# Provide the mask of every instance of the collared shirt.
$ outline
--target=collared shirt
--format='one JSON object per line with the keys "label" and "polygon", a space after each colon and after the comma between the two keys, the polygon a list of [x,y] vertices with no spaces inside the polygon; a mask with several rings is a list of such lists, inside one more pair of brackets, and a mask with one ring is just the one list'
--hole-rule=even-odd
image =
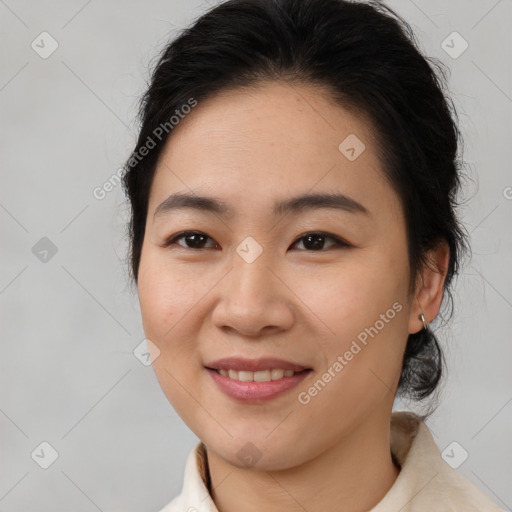
{"label": "collared shirt", "polygon": [[[392,486],[383,498],[368,512],[484,512],[504,512],[477,487],[461,474],[444,461],[429,429],[419,416],[410,412],[401,411],[391,413],[391,451],[393,458],[400,466],[400,473]],[[208,491],[209,477],[206,450],[203,443],[199,443],[190,453],[187,459],[182,492],[159,512],[219,512]],[[452,452],[447,452],[446,457],[450,458]]]}

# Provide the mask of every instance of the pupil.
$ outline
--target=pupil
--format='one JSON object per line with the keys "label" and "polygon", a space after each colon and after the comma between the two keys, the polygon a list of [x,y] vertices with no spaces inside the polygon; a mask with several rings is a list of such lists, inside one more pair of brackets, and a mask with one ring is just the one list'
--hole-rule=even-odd
{"label": "pupil", "polygon": [[191,234],[186,237],[187,242],[190,246],[189,241],[193,247],[197,247],[204,243],[204,235],[198,234]]}
{"label": "pupil", "polygon": [[320,249],[323,247],[324,239],[324,237],[319,235],[310,235],[306,237],[305,242],[304,244],[306,248],[313,249],[313,250]]}

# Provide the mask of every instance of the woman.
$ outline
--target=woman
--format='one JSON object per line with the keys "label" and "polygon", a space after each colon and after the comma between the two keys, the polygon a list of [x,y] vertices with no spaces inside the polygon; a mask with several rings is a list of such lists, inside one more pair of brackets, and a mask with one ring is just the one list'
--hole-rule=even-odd
{"label": "woman", "polygon": [[440,382],[444,359],[430,324],[438,314],[468,243],[455,213],[459,176],[458,143],[460,137],[452,104],[443,93],[441,78],[418,51],[410,27],[387,7],[336,0],[230,0],[210,10],[166,48],[156,66],[141,106],[141,127],[137,145],[125,168],[124,186],[131,203],[131,267],[138,289],[143,324],[156,374],[169,402],[201,441],[188,457],[182,493],[161,511],[309,511],[340,510],[353,512],[500,510],[489,498],[444,462],[421,415],[391,411],[396,395],[420,400],[432,395]]}

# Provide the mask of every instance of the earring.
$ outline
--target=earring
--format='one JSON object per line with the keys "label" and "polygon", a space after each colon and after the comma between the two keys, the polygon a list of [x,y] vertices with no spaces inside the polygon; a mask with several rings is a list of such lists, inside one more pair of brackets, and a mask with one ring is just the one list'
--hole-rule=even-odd
{"label": "earring", "polygon": [[427,322],[423,313],[422,313],[417,317],[423,322],[423,326],[425,330],[428,330],[429,328],[429,323]]}

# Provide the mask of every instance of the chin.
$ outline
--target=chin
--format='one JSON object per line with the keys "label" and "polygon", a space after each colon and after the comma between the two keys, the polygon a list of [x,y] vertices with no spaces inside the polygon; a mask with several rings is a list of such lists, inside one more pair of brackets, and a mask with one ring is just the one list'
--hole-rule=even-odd
{"label": "chin", "polygon": [[265,438],[265,434],[260,434],[260,438],[252,438],[246,434],[239,437],[237,436],[221,444],[217,442],[209,443],[206,438],[204,442],[208,449],[214,452],[230,464],[240,469],[253,469],[259,471],[275,471],[288,469],[300,465],[303,461],[304,455],[296,449],[300,441],[290,441],[284,445],[282,437],[277,437],[271,441]]}

